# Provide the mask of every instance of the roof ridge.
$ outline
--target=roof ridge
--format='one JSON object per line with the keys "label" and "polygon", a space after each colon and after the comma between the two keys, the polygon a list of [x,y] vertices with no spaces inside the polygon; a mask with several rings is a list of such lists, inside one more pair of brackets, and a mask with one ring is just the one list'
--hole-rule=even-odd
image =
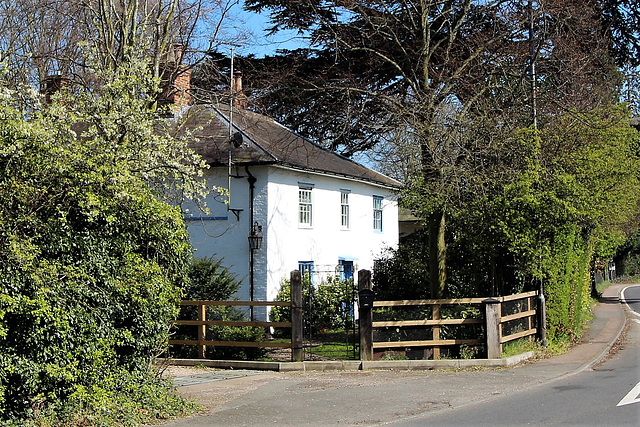
{"label": "roof ridge", "polygon": [[207,109],[218,118],[217,123],[203,128],[205,142],[198,147],[200,154],[204,155],[210,163],[220,165],[229,162],[224,156],[225,148],[223,144],[229,142],[224,130],[232,126],[232,130],[240,132],[251,143],[235,148],[236,164],[276,164],[295,169],[348,178],[392,188],[399,188],[403,185],[398,181],[300,135],[281,123],[270,117],[254,111],[232,107],[221,103],[212,103],[208,104],[198,104],[202,115]]}
{"label": "roof ridge", "polygon": [[[398,185],[402,185],[402,183],[382,173],[372,169],[356,161],[337,152],[325,147],[318,143],[308,138],[301,135],[279,122],[274,119],[267,116],[263,116],[268,118],[273,121],[276,125],[281,127],[291,133],[324,151],[325,151],[342,159],[349,162],[373,172],[386,178],[395,181]],[[261,114],[259,113],[251,112],[254,114]]]}

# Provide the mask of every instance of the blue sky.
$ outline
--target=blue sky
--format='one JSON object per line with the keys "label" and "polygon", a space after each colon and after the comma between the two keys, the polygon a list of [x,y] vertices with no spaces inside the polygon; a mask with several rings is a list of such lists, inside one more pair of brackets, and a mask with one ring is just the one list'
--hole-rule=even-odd
{"label": "blue sky", "polygon": [[235,13],[244,23],[248,30],[253,33],[254,38],[248,41],[244,47],[238,48],[236,52],[241,55],[246,55],[253,54],[259,57],[274,54],[277,49],[293,49],[305,46],[304,40],[294,31],[282,31],[272,36],[266,37],[266,29],[270,28],[271,24],[269,23],[267,14],[260,14],[244,11],[241,3],[236,6]]}

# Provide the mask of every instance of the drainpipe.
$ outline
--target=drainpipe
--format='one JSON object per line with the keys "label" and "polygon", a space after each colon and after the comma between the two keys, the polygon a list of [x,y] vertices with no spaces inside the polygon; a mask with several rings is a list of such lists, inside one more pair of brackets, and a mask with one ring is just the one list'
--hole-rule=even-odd
{"label": "drainpipe", "polygon": [[[250,233],[253,228],[254,224],[254,196],[255,184],[257,180],[250,172],[248,166],[245,166],[245,170],[248,176],[249,190],[249,213]],[[255,249],[250,246],[250,301],[254,302],[254,253]],[[254,314],[254,307],[250,305],[250,317],[251,321],[255,321]]]}

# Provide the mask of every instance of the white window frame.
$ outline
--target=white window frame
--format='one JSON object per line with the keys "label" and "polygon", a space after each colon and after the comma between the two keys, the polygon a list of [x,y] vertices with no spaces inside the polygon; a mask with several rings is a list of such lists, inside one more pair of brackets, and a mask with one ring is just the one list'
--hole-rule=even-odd
{"label": "white window frame", "polygon": [[341,229],[348,230],[350,227],[350,213],[349,198],[350,190],[346,190],[342,189],[341,192],[341,201],[340,199],[341,205]]}
{"label": "white window frame", "polygon": [[312,193],[313,187],[312,185],[304,184],[300,184],[298,190],[298,196],[299,201],[298,206],[298,223],[300,227],[312,227],[313,223],[313,197]]}
{"label": "white window frame", "polygon": [[373,195],[373,227],[374,231],[379,232],[383,232],[383,197]]}

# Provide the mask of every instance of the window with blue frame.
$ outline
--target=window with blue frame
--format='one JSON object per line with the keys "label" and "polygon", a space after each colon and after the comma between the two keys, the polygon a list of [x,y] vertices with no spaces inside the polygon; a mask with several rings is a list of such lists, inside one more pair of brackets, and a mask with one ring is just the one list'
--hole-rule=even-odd
{"label": "window with blue frame", "polygon": [[339,272],[340,280],[346,280],[351,279],[353,278],[354,270],[354,266],[353,261],[345,260],[339,260]]}
{"label": "window with blue frame", "polygon": [[311,278],[314,271],[314,262],[312,261],[299,261],[298,264],[298,270],[300,271],[302,278],[303,276],[307,275]]}

